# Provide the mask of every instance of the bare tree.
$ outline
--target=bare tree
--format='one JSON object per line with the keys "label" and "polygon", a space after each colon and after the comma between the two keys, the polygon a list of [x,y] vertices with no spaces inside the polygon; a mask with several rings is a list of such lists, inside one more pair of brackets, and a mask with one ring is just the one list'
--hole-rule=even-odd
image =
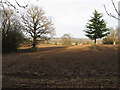
{"label": "bare tree", "polygon": [[45,13],[42,8],[40,8],[37,6],[32,6],[26,10],[28,11],[22,15],[22,22],[24,23],[26,32],[32,37],[33,41],[32,46],[33,44],[33,48],[34,48],[36,47],[38,38],[41,39],[45,38],[49,35],[52,35],[54,31],[53,24],[51,19],[45,16]]}
{"label": "bare tree", "polygon": [[[120,18],[116,16],[111,13],[109,13],[105,5],[104,6],[105,10],[107,14],[111,17],[116,18],[114,19],[120,20]],[[120,16],[120,11],[117,9],[113,0],[111,0],[113,6],[118,16]]]}
{"label": "bare tree", "polygon": [[113,45],[117,45],[116,44],[118,41],[118,31],[119,29],[118,28],[116,29],[111,28],[110,33],[110,37],[111,37],[113,41]]}
{"label": "bare tree", "polygon": [[[113,0],[111,0],[113,6],[118,16],[116,16],[111,13],[109,13],[105,5],[104,6],[106,12],[108,16],[112,17],[118,20],[118,28],[120,28],[120,6],[119,8],[120,0],[118,3],[118,9],[117,9]],[[119,37],[120,35],[119,29],[115,29],[117,30],[116,32],[114,29],[114,34],[117,32],[119,33],[117,34]],[[116,39],[115,37],[114,44],[115,46],[116,43]],[[116,35],[115,35],[115,36],[116,36]]]}
{"label": "bare tree", "polygon": [[[9,0],[0,0],[0,19],[1,19],[0,28],[5,28],[7,24],[10,25],[11,21],[10,21],[11,19],[10,19],[16,12],[18,13],[18,9],[17,6],[22,8],[25,8],[28,7],[28,4],[29,4],[30,0],[28,2],[26,5],[20,5],[19,2],[17,0],[14,1],[16,2],[17,6],[11,3]],[[9,30],[10,27],[9,26],[7,26],[8,29],[7,30]],[[2,31],[4,35],[4,31]],[[0,29],[3,30],[3,29]],[[9,24],[8,24],[9,23]],[[8,31],[7,32],[8,32]]]}
{"label": "bare tree", "polygon": [[8,9],[4,10],[2,13],[1,11],[0,20],[0,30],[2,34],[2,52],[4,53],[8,52],[6,53],[13,51],[17,50],[17,49],[19,45],[22,41],[24,37],[24,36],[21,30],[22,30],[22,26],[19,20],[16,15],[12,10],[12,12]]}
{"label": "bare tree", "polygon": [[71,43],[72,40],[70,34],[64,34],[61,38],[63,46],[64,45],[71,45],[72,41]]}

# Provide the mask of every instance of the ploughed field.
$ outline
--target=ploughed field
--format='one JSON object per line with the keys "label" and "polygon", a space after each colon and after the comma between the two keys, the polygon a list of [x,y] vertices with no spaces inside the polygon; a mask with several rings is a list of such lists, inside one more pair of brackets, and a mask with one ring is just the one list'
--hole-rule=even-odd
{"label": "ploughed field", "polygon": [[78,88],[101,87],[114,88],[118,86],[118,46],[108,45],[98,45],[97,47],[97,51],[93,52],[93,47],[89,45],[83,45],[64,47],[66,46],[52,45],[46,45],[42,46],[38,46],[38,50],[35,52],[24,52],[25,47],[20,49],[23,49],[23,52],[13,53],[7,54],[3,54],[3,61],[2,66],[3,68],[2,75],[3,81],[2,79],[3,84],[3,88],[11,88],[15,87],[19,88],[20,87],[45,88],[57,87],[58,88],[66,88],[73,87]]}

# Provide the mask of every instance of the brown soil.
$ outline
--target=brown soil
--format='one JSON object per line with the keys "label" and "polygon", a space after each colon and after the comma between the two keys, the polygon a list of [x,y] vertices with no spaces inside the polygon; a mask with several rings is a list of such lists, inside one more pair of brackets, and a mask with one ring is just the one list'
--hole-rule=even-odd
{"label": "brown soil", "polygon": [[43,88],[56,87],[58,88],[67,87],[83,88],[83,87],[87,88],[92,87],[92,88],[97,87],[101,87],[114,88],[118,86],[118,46],[108,45],[98,45],[97,47],[97,51],[93,51],[93,47],[89,45],[80,45],[76,46],[72,46],[68,47],[60,46],[37,46],[39,47],[38,51],[34,52],[18,53],[4,54],[3,57],[3,87],[11,88],[12,87],[24,87]]}

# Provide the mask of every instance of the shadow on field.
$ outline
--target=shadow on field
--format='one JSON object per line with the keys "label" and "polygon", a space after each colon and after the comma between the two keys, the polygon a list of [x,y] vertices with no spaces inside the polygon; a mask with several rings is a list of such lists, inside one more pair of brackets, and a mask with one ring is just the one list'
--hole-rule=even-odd
{"label": "shadow on field", "polygon": [[[96,50],[107,50],[111,51],[114,50],[118,50],[118,47],[116,45],[113,49],[113,46],[112,49],[109,45],[109,47],[104,45],[105,46],[96,45]],[[89,47],[92,51],[94,48],[94,46],[89,46]]]}
{"label": "shadow on field", "polygon": [[42,47],[40,48],[38,47],[34,49],[33,48],[25,49],[19,49],[18,48],[17,53],[25,53],[32,52],[41,51],[45,51],[57,49],[67,48],[64,46],[60,46],[62,47],[59,46],[57,47]]}

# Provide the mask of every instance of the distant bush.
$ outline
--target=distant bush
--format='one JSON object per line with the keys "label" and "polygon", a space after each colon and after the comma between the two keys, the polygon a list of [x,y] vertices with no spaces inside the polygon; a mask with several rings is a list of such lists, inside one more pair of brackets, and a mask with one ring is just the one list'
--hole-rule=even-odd
{"label": "distant bush", "polygon": [[103,44],[113,44],[115,42],[111,39],[113,38],[104,38],[102,41]]}
{"label": "distant bush", "polygon": [[110,34],[105,38],[102,40],[103,44],[115,44],[113,45],[118,44],[119,40],[118,42],[118,33],[119,29],[115,29],[111,28],[110,30]]}

